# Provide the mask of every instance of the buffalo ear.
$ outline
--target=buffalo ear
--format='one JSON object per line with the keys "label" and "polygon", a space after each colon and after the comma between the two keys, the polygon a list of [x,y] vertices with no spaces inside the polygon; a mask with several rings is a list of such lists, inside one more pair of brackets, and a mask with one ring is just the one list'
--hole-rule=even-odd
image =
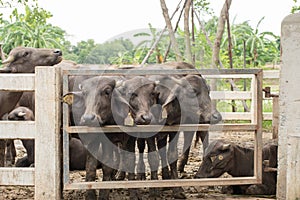
{"label": "buffalo ear", "polygon": [[175,100],[178,95],[179,88],[177,87],[173,89],[170,93],[166,100],[162,106],[163,109],[169,104]]}
{"label": "buffalo ear", "polygon": [[72,105],[74,102],[75,95],[76,96],[80,96],[80,97],[82,96],[82,92],[68,92],[70,93],[65,93],[67,94],[63,95],[62,100],[62,102],[68,104],[68,105]]}

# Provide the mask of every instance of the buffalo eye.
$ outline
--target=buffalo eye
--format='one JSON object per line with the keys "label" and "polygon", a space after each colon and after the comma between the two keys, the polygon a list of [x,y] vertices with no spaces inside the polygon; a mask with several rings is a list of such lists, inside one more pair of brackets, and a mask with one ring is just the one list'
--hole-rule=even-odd
{"label": "buffalo eye", "polygon": [[110,95],[111,94],[111,90],[109,89],[105,89],[104,92],[105,95]]}
{"label": "buffalo eye", "polygon": [[132,98],[136,98],[138,95],[135,93],[131,93],[130,96]]}
{"label": "buffalo eye", "polygon": [[156,97],[157,93],[156,92],[152,92],[151,95],[151,97]]}
{"label": "buffalo eye", "polygon": [[29,53],[26,51],[23,53],[23,57],[26,57]]}

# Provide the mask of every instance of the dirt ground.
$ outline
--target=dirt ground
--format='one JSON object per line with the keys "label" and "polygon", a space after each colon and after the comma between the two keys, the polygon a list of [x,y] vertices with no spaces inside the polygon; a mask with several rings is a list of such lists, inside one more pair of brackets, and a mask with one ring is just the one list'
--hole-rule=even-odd
{"label": "dirt ground", "polygon": [[[275,199],[275,196],[261,196],[255,197],[231,195],[221,194],[221,186],[217,186],[197,187],[192,186],[188,187],[183,188],[185,192],[187,199],[194,200],[208,199],[227,200],[256,199],[254,200],[269,199]],[[0,200],[4,199],[11,200],[21,200],[34,199],[34,187],[18,186],[0,186],[1,193],[0,194]],[[210,141],[217,139],[224,139],[244,146],[253,145],[254,141],[254,132],[210,132]],[[178,174],[180,178],[192,178],[196,172],[200,165],[202,156],[202,145],[198,143],[197,147],[193,147],[191,151],[189,161],[185,168],[186,172],[182,174]],[[84,191],[80,190],[74,190],[70,191],[63,191],[63,200],[77,200],[84,199]],[[111,191],[110,198],[112,200],[124,200],[129,199],[128,190],[126,189],[119,189]],[[83,171],[76,171],[70,173],[70,179],[77,182],[80,181],[84,182],[85,172]],[[169,200],[173,199],[171,196],[172,192],[168,189],[161,189],[161,199]],[[147,188],[143,188],[145,189],[140,189],[140,192],[142,199],[149,199],[149,193]],[[22,146],[18,145],[17,150],[18,157],[23,156],[25,152]],[[272,136],[272,133],[263,133],[263,141],[265,142],[270,140]],[[179,144],[179,148],[182,148],[183,139],[184,138],[180,137]],[[149,166],[146,160],[146,165]],[[100,170],[98,170],[98,173],[101,173]],[[147,177],[149,179],[149,172]]]}

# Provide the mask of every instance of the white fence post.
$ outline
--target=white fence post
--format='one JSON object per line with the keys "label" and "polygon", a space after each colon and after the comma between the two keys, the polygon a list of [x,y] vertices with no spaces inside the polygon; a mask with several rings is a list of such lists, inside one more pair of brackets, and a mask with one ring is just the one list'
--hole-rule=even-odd
{"label": "white fence post", "polygon": [[60,136],[61,120],[61,105],[60,101],[61,93],[61,80],[60,69],[55,67],[36,67],[36,74],[35,109],[36,130],[35,147],[35,200],[60,200],[62,195],[61,186],[61,140]]}
{"label": "white fence post", "polygon": [[278,156],[278,170],[277,193],[277,199],[299,199],[300,197],[300,145],[300,92],[299,88],[300,82],[300,70],[299,66],[300,60],[300,13],[288,16],[282,21],[281,33],[282,63],[280,77],[280,83],[279,110],[280,114],[279,119],[279,130],[278,141],[279,145]]}

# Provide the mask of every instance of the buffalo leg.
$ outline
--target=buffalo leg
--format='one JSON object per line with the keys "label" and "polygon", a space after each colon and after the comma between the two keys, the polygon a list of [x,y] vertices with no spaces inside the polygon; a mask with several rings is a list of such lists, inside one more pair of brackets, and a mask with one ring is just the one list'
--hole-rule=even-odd
{"label": "buffalo leg", "polygon": [[[167,138],[168,134],[162,133],[158,133],[161,134],[157,136],[157,141],[158,149],[160,156],[161,160],[162,172],[162,178],[165,179],[170,179],[170,174],[168,165],[167,156]],[[163,135],[164,134],[166,135]]]}
{"label": "buffalo leg", "polygon": [[22,140],[22,142],[26,150],[28,158],[28,161],[30,165],[34,164],[34,152],[35,154],[34,140]]}
{"label": "buffalo leg", "polygon": [[[168,153],[168,161],[170,166],[171,172],[171,179],[178,179],[177,167],[178,155],[178,150],[177,146],[179,135],[179,133],[170,133],[169,135],[170,139]],[[174,187],[173,190],[173,195],[175,199],[185,199],[186,197],[184,193],[184,190],[180,187]]]}
{"label": "buffalo leg", "polygon": [[[136,138],[131,136],[130,135],[126,143],[126,147],[125,148],[127,152],[125,153],[126,155],[124,160],[126,168],[126,172],[128,172],[128,180],[135,180],[135,174],[134,172],[136,159],[135,152],[135,148]],[[139,196],[138,190],[134,188],[129,188],[131,189],[128,189],[130,197],[131,200],[135,200],[139,199],[140,194]]]}
{"label": "buffalo leg", "polygon": [[5,152],[6,144],[5,140],[1,139],[0,142],[0,167],[4,167],[5,163]]}
{"label": "buffalo leg", "polygon": [[[114,166],[114,165],[112,157],[113,157],[113,150],[111,145],[110,142],[106,142],[107,138],[105,139],[104,137],[104,142],[102,142],[102,158],[101,156],[102,164],[103,177],[102,181],[109,181],[113,180],[111,178],[114,171],[115,170],[111,167]],[[109,199],[109,194],[110,190],[108,189],[101,189],[99,193],[99,200],[104,200]]]}
{"label": "buffalo leg", "polygon": [[8,140],[7,141],[6,147],[5,162],[5,166],[13,166],[15,163],[16,152],[14,142],[14,140],[10,139]]}
{"label": "buffalo leg", "polygon": [[144,156],[145,144],[145,139],[143,138],[138,138],[137,140],[137,144],[139,152],[139,155],[137,167],[137,180],[144,180],[146,179],[145,170]]}
{"label": "buffalo leg", "polygon": [[[98,160],[94,157],[93,153],[97,152],[98,147],[99,149],[100,141],[96,140],[94,142],[88,145],[87,157],[86,162],[86,182],[94,182],[96,179],[97,161]],[[96,200],[97,198],[96,191],[94,190],[87,190],[86,195],[86,199],[89,200]]]}
{"label": "buffalo leg", "polygon": [[204,158],[205,151],[209,144],[209,135],[208,131],[199,131],[200,136],[202,144],[203,150],[203,156]]}
{"label": "buffalo leg", "polygon": [[[151,137],[146,139],[148,147],[148,161],[150,166],[151,174],[151,180],[158,180],[158,174],[157,174],[159,163],[159,157],[156,146],[155,141],[155,137]],[[155,197],[159,196],[159,193],[157,188],[150,188],[150,197]]]}
{"label": "buffalo leg", "polygon": [[183,152],[179,160],[178,168],[179,172],[184,172],[184,168],[187,163],[190,150],[190,146],[191,146],[194,135],[194,132],[184,132],[184,141]]}
{"label": "buffalo leg", "polygon": [[[184,142],[183,153],[179,161],[178,170],[180,172],[184,172],[184,168],[188,161],[190,149],[194,135],[194,133],[188,132],[186,133],[184,133]],[[204,157],[205,150],[207,147],[209,143],[209,136],[208,131],[201,131],[197,132],[197,138],[199,135],[202,142],[203,151],[203,155]]]}

